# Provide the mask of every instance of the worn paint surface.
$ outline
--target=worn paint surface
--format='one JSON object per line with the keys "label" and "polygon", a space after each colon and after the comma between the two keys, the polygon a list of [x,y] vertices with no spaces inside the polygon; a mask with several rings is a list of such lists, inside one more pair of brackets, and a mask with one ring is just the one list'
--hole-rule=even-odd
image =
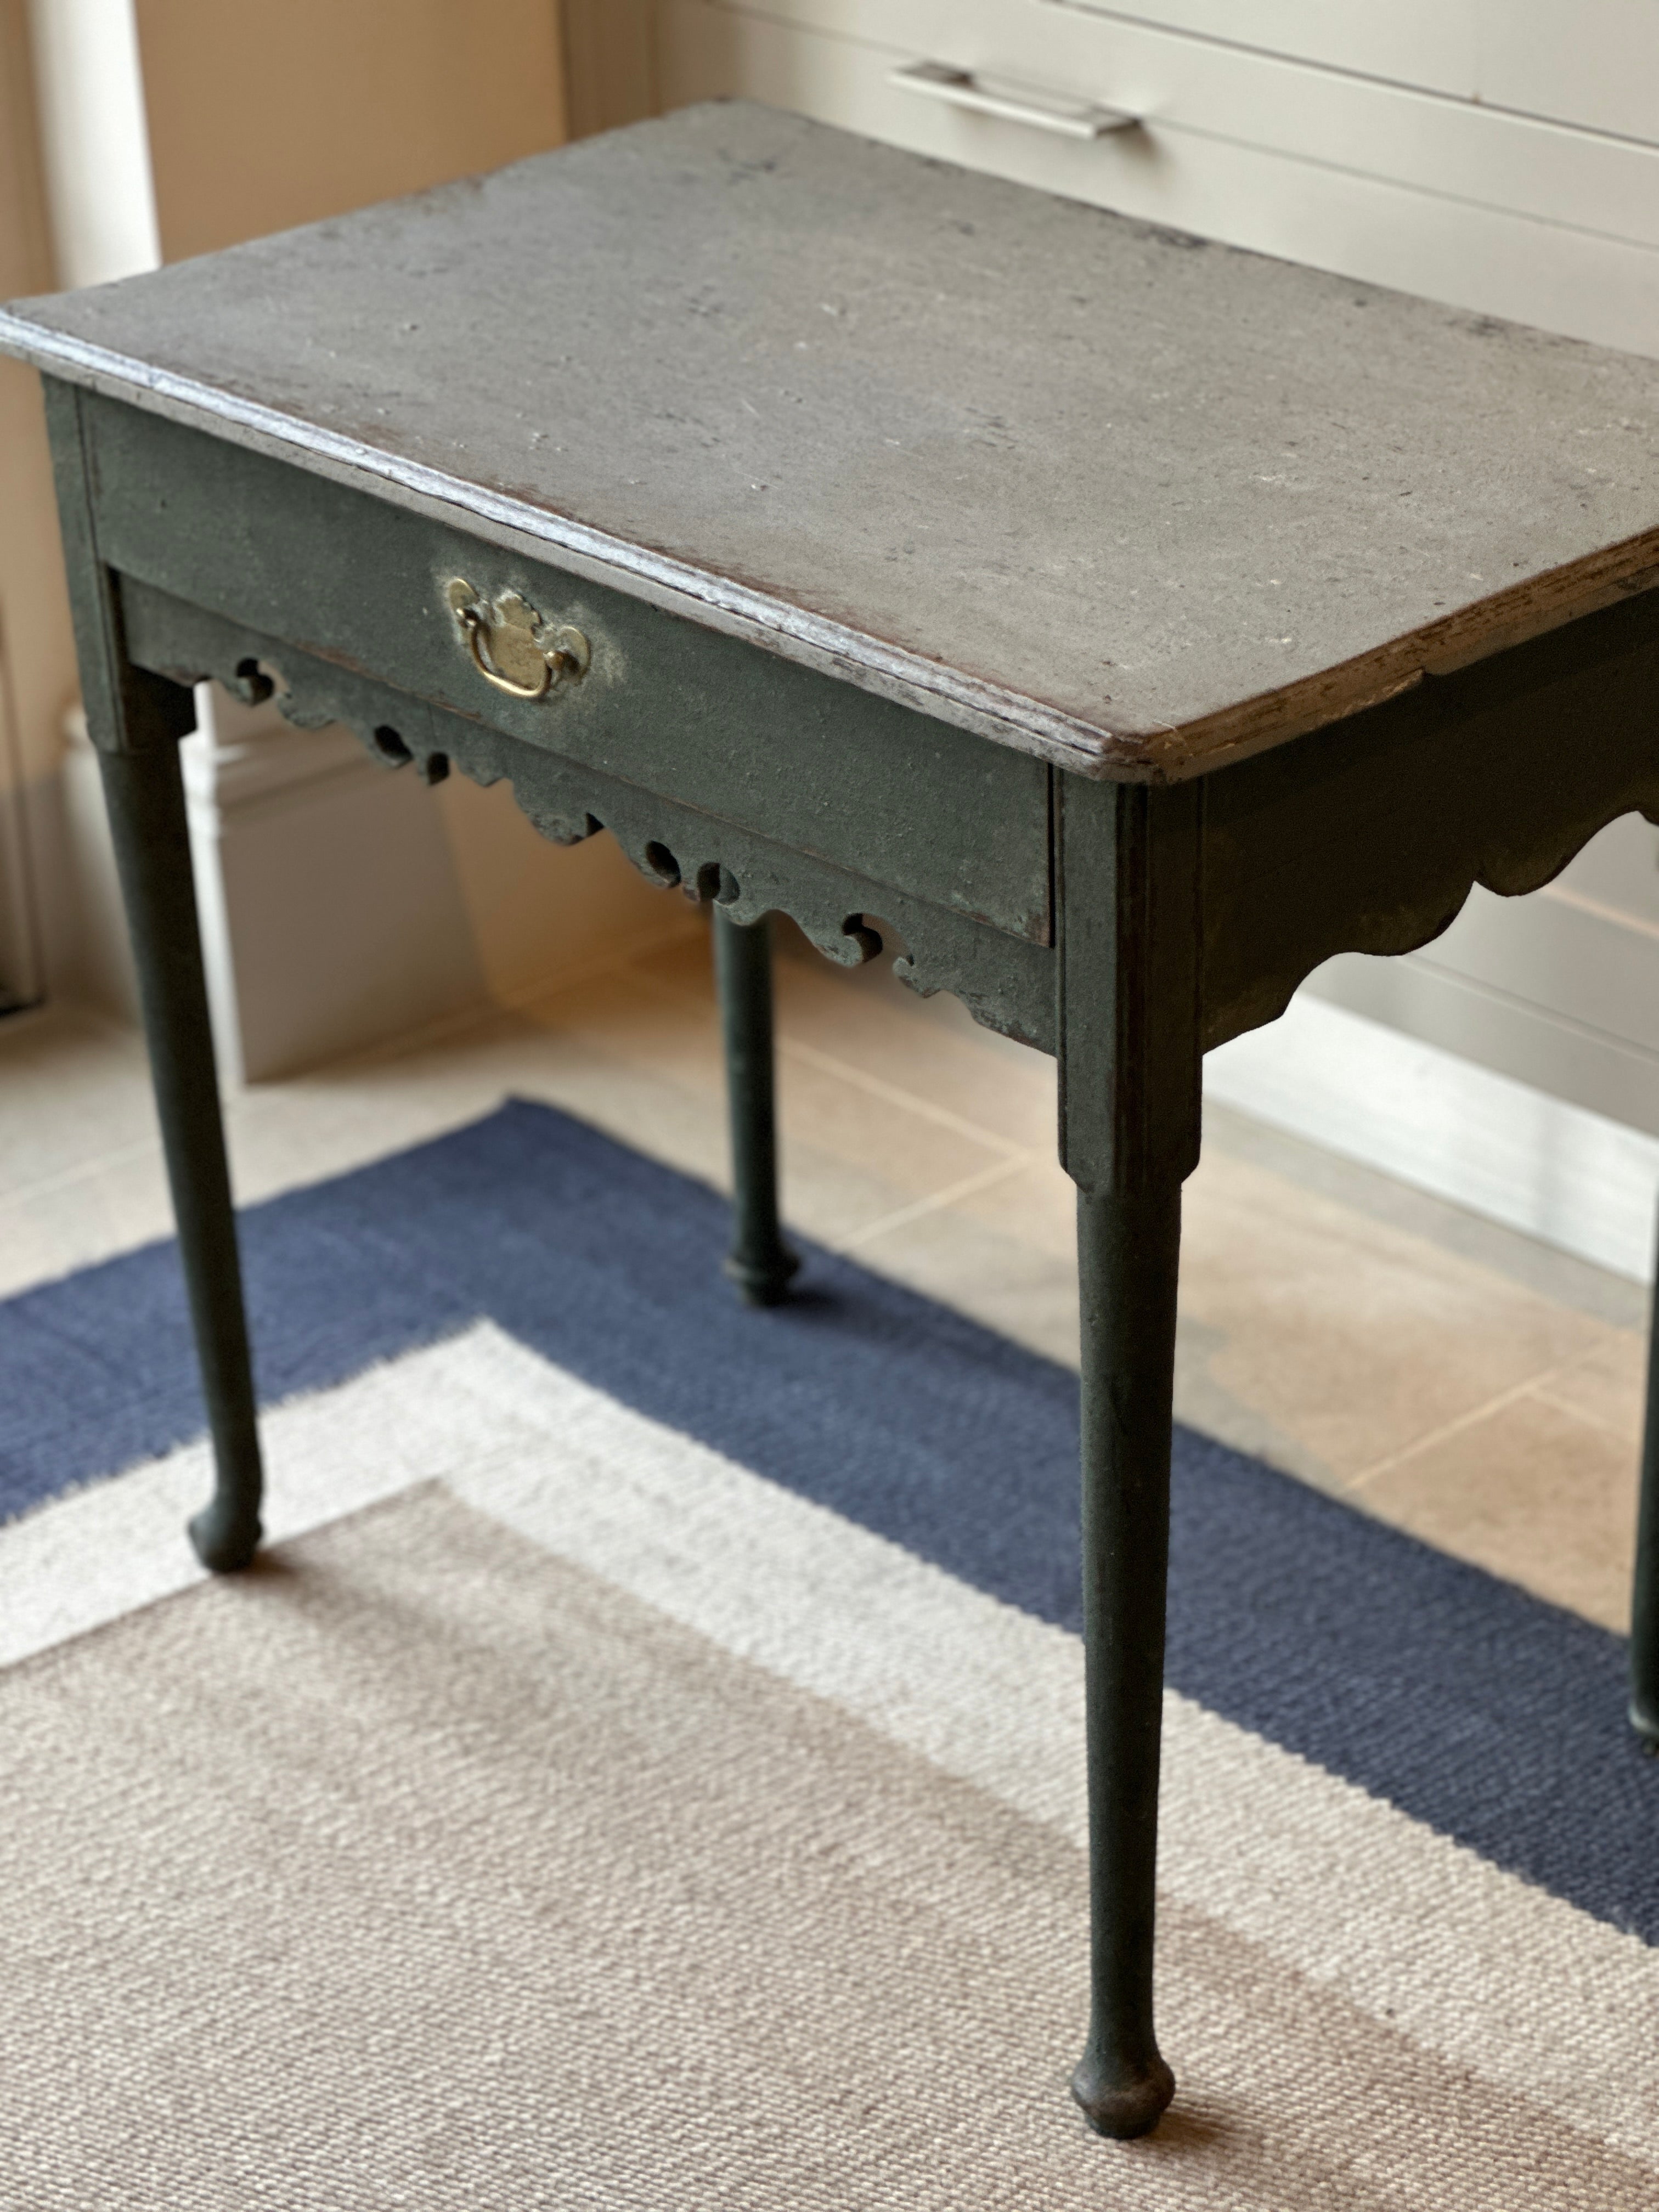
{"label": "worn paint surface", "polygon": [[[980,1022],[1048,1051],[1054,1048],[1055,988],[1053,951],[1027,935],[1006,933],[892,882],[882,884],[769,836],[763,808],[758,828],[724,817],[471,719],[190,605],[125,579],[120,599],[125,647],[137,663],[187,683],[213,675],[245,697],[261,696],[260,668],[273,672],[281,711],[301,727],[340,721],[353,728],[376,757],[395,766],[413,763],[426,780],[438,781],[454,765],[482,785],[509,781],[520,808],[543,833],[562,843],[575,842],[604,826],[648,879],[719,899],[731,920],[747,925],[774,911],[790,915],[819,951],[842,964],[857,965],[882,950],[888,927],[905,941],[896,972],[924,996],[943,988],[956,993]],[[927,795],[899,811],[909,824],[931,811]]]}
{"label": "worn paint surface", "polygon": [[[268,635],[447,709],[836,864],[1039,942],[1049,939],[1048,771],[1042,763],[706,629],[374,499],[130,408],[83,399],[84,434],[99,485],[98,548],[112,567],[191,605],[258,623]],[[447,599],[447,580],[459,574],[492,594],[510,589],[588,637],[592,659],[584,678],[533,702],[506,696],[481,676]]]}
{"label": "worn paint surface", "polygon": [[471,181],[93,291],[29,304],[0,324],[0,343],[73,377],[267,447],[523,547],[557,548],[566,565],[1087,774],[1179,775],[1310,729],[1415,680],[1558,623],[1659,575],[1659,366],[1146,227],[750,105],[690,110]]}

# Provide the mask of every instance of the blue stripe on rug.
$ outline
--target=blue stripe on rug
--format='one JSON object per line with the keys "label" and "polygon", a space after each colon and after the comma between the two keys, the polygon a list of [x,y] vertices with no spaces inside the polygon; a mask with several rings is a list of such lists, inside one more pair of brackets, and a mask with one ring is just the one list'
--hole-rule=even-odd
{"label": "blue stripe on rug", "polygon": [[[634,1407],[1047,1621],[1077,1628],[1076,1382],[1067,1371],[848,1261],[811,1249],[799,1298],[769,1314],[744,1310],[717,1279],[727,1213],[719,1195],[549,1108],[514,1102],[484,1121],[331,1182],[282,1195],[242,1216],[249,1297],[264,1401],[325,1387],[485,1316],[547,1358]],[[1659,1942],[1659,1762],[1643,1759],[1624,1721],[1626,1652],[1620,1639],[1193,1432],[1176,1434],[1168,1679],[1190,1698],[1358,1784],[1604,1920]],[[198,1435],[202,1419],[174,1250],[158,1244],[0,1304],[0,1513],[11,1514]]]}

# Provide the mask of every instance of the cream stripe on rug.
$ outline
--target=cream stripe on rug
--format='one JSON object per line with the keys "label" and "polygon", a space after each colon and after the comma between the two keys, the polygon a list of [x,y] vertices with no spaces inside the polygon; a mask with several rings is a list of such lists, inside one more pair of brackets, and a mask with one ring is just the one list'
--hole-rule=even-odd
{"label": "cream stripe on rug", "polygon": [[[269,1426],[285,1527],[301,1526],[434,1474],[483,1510],[787,1680],[829,1698],[945,1770],[1075,1841],[1081,1828],[1076,1642],[617,1406],[485,1326],[274,1415]],[[1167,1893],[1246,1945],[1496,2088],[1531,2100],[1645,2161],[1659,2160],[1659,1976],[1647,1948],[1489,1866],[1386,1806],[1173,1698],[1164,1867]],[[53,1507],[0,1535],[0,1573],[11,1656],[40,1648],[191,1581],[176,1516],[203,1480],[200,1453],[185,1453]],[[1233,2032],[1256,2033],[1247,2007]]]}
{"label": "cream stripe on rug", "polygon": [[223,2212],[246,2206],[689,2212],[719,2204],[786,2212],[1528,2212],[1563,2206],[1621,2212],[1653,2202],[1653,2171],[1414,2044],[1181,1900],[1167,1907],[1162,1940],[1167,2033],[1184,2067],[1182,2100],[1155,2140],[1126,2148],[1089,2136],[1063,2094],[1084,2007],[1084,1861],[1060,1833],[429,1486],[301,1539],[243,1583],[198,1588],[19,1664],[3,1683],[6,2105],[10,2201],[33,2212]]}

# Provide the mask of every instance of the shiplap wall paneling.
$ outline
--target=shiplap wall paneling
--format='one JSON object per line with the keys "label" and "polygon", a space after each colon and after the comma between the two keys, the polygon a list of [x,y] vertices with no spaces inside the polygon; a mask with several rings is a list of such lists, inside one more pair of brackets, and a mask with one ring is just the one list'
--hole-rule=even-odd
{"label": "shiplap wall paneling", "polygon": [[1038,0],[1040,3],[1127,23],[1139,23],[1283,56],[1650,143],[1659,137],[1659,11],[1650,0],[1399,0],[1382,7],[1369,0],[1253,0],[1246,10],[1231,0],[1166,0],[1153,9],[1111,9],[1091,0]]}
{"label": "shiplap wall paneling", "polygon": [[[1659,149],[1576,130],[1033,0],[779,0],[763,12],[706,0],[661,0],[657,68],[663,106],[739,91],[896,143],[1177,228],[1609,344],[1659,354]],[[892,83],[895,68],[922,58],[1126,108],[1147,118],[1144,127],[1086,143],[943,106]]]}
{"label": "shiplap wall paneling", "polygon": [[1204,42],[1219,50],[1314,64],[1325,70],[1650,143],[1659,138],[1659,10],[1646,0],[1400,0],[1383,7],[1370,0],[1164,0],[1158,7],[1111,8],[1089,0],[770,0],[750,12],[828,33],[883,42],[940,43],[967,21],[999,25],[1005,41],[1042,43],[1031,18],[1038,12]]}
{"label": "shiplap wall paneling", "polygon": [[1479,888],[1444,936],[1404,961],[1347,957],[1331,963],[1313,981],[1317,994],[1600,1113],[1659,1137],[1659,878],[1654,829],[1635,816],[1609,826],[1555,884],[1523,900],[1503,900]]}

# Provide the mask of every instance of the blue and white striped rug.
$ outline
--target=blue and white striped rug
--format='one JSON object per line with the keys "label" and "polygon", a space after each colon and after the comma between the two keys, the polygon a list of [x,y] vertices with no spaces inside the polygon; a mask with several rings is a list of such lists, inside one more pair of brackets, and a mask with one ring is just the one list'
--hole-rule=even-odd
{"label": "blue and white striped rug", "polygon": [[171,1248],[149,1248],[0,1305],[0,1765],[8,2208],[458,2205],[1190,2207],[1659,2207],[1659,1772],[1627,1734],[1620,1640],[1189,1431],[1176,1439],[1163,1867],[1163,2037],[1182,2087],[1157,2137],[1112,2147],[1085,2133],[1062,2091],[1082,2024],[1083,1883],[1074,1378],[848,1261],[810,1252],[798,1299],[770,1314],[743,1310],[718,1278],[726,1208],[711,1193],[546,1108],[518,1103],[440,1140],[249,1211],[244,1245],[271,1468],[270,1563],[235,1583],[204,1583],[179,1534],[207,1477],[182,1298]]}

